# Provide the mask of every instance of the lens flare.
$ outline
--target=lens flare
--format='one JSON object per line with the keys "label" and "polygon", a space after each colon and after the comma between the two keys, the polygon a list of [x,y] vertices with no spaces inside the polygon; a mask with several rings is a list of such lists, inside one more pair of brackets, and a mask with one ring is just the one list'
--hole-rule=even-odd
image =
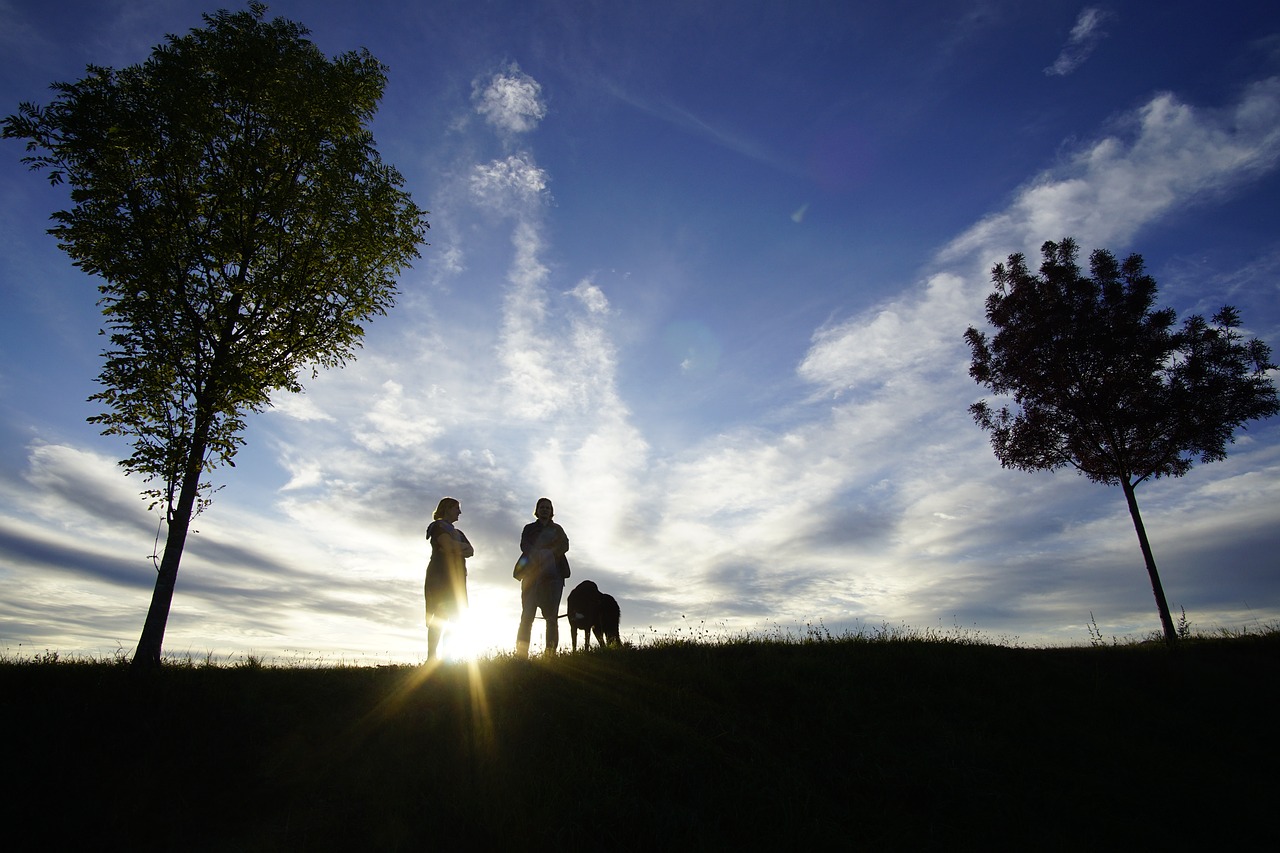
{"label": "lens flare", "polygon": [[480,611],[471,608],[445,624],[439,650],[440,658],[447,663],[470,662],[488,656],[497,651],[500,646],[499,641],[500,627],[485,619]]}

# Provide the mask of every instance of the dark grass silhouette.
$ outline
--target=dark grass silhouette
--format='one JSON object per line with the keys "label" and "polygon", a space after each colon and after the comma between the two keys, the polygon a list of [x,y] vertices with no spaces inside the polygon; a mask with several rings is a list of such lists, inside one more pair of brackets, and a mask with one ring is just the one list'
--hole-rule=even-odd
{"label": "dark grass silhouette", "polygon": [[582,630],[584,637],[584,648],[590,648],[590,639],[593,632],[599,645],[607,643],[620,644],[620,609],[615,597],[601,592],[594,581],[584,580],[571,591],[567,600],[567,618],[571,630],[572,648],[576,652],[578,631]]}
{"label": "dark grass silhouette", "polygon": [[1267,837],[1273,824],[1274,789],[1269,770],[1280,750],[1276,724],[1280,633],[1183,642],[1175,652],[1156,644],[1034,650],[900,635],[791,641],[661,642],[534,661],[500,658],[471,666],[417,667],[315,668],[168,666],[143,678],[115,663],[0,662],[0,718],[6,737],[6,828],[55,843],[85,837],[135,850],[493,849],[500,845],[563,851],[589,837],[598,849],[762,849],[774,844],[789,849],[1070,849],[1160,845],[1233,847]]}

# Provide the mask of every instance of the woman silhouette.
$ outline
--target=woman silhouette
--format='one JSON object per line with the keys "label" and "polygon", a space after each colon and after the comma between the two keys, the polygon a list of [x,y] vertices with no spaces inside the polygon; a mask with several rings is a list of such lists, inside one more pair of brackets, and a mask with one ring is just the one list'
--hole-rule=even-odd
{"label": "woman silhouette", "polygon": [[455,617],[467,604],[466,573],[465,559],[474,555],[474,550],[464,534],[454,526],[462,513],[459,501],[451,497],[441,498],[433,515],[434,521],[427,527],[426,538],[431,542],[431,556],[427,567],[424,588],[426,619],[428,627],[428,659],[435,659],[444,624]]}

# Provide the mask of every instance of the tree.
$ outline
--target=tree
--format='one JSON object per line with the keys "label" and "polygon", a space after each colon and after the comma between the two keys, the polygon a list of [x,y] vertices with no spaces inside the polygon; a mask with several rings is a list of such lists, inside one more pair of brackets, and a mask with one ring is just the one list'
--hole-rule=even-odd
{"label": "tree", "polygon": [[1133,253],[1121,263],[1105,249],[1090,254],[1091,277],[1084,277],[1076,264],[1077,246],[1071,239],[1043,243],[1039,276],[1030,273],[1021,253],[992,268],[994,291],[986,300],[986,318],[996,332],[992,339],[971,326],[964,335],[973,355],[969,374],[994,394],[1011,397],[1018,410],[992,409],[984,399],[969,407],[977,424],[990,433],[993,450],[1003,467],[1032,471],[1072,466],[1092,481],[1122,487],[1151,582],[1166,642],[1173,644],[1177,636],[1136,500],[1135,488],[1147,479],[1183,476],[1197,459],[1206,463],[1226,458],[1226,445],[1247,421],[1276,415],[1280,408],[1268,371],[1274,369],[1269,347],[1255,339],[1243,341],[1237,310],[1225,306],[1207,322],[1200,316],[1189,316],[1178,330],[1172,309],[1153,310],[1158,285],[1145,271],[1142,257]]}
{"label": "tree", "polygon": [[119,70],[89,65],[85,79],[51,86],[58,97],[44,108],[27,102],[3,121],[3,137],[27,139],[25,163],[70,186],[71,209],[55,212],[51,232],[76,266],[98,279],[108,340],[96,400],[107,410],[88,420],[133,441],[133,453],[119,464],[152,485],[142,493],[163,511],[168,530],[149,611],[133,661],[135,667],[157,667],[177,573],[192,518],[210,502],[205,473],[223,464],[233,465],[247,414],[269,407],[272,390],[302,391],[299,371],[342,366],[360,344],[364,323],[394,304],[396,275],[415,258],[428,226],[396,169],[381,160],[368,127],[386,84],[386,68],[364,49],[327,59],[295,21],[264,19],[265,5],[253,1],[246,12],[203,15],[205,26],[156,47],[147,62]]}

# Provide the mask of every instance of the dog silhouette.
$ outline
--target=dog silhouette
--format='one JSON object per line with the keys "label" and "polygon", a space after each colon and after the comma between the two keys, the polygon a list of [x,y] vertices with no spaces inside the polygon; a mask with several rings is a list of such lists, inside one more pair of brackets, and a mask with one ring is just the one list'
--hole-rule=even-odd
{"label": "dog silhouette", "polygon": [[593,631],[599,644],[611,643],[619,646],[620,607],[613,596],[600,592],[596,583],[585,579],[570,592],[567,602],[567,617],[571,629],[572,647],[576,652],[578,629],[584,632],[584,648],[589,648],[591,635]]}

